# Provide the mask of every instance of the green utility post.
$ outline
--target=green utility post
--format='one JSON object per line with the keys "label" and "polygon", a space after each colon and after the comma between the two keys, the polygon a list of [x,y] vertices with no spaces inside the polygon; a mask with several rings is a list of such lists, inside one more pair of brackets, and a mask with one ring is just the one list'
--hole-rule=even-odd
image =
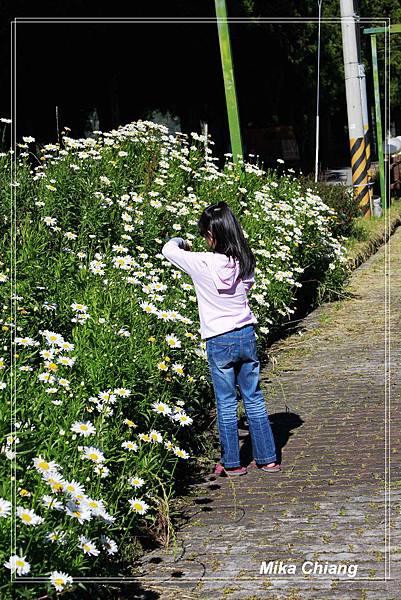
{"label": "green utility post", "polygon": [[227,18],[226,4],[225,0],[215,0],[215,5],[222,65],[227,109],[231,144],[234,164],[238,162],[238,157],[242,158],[243,154],[238,111],[235,85],[230,42]]}
{"label": "green utility post", "polygon": [[373,75],[374,91],[375,105],[376,125],[377,147],[378,151],[379,169],[381,204],[384,212],[386,209],[386,195],[385,182],[384,161],[382,129],[381,117],[380,96],[379,78],[378,71],[377,54],[376,35],[372,34],[370,38],[371,44]]}
{"label": "green utility post", "polygon": [[375,106],[375,114],[377,138],[377,142],[379,166],[380,189],[381,197],[381,203],[383,211],[387,209],[386,202],[386,188],[385,181],[384,160],[381,115],[380,100],[380,90],[378,69],[377,54],[376,34],[381,34],[386,32],[390,33],[401,33],[401,24],[394,24],[387,27],[368,28],[363,30],[363,33],[370,35],[372,59],[374,88]]}

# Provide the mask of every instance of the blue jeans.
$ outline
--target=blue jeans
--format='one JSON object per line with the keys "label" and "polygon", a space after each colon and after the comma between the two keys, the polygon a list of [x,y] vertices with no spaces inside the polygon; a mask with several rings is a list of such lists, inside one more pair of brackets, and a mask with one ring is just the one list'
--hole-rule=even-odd
{"label": "blue jeans", "polygon": [[228,468],[240,466],[237,406],[237,393],[236,384],[240,388],[251,436],[253,456],[257,464],[264,464],[276,461],[276,449],[263,394],[260,388],[259,379],[260,365],[257,354],[254,326],[250,324],[241,328],[206,339],[206,350],[217,406],[217,419],[221,448],[221,464]]}

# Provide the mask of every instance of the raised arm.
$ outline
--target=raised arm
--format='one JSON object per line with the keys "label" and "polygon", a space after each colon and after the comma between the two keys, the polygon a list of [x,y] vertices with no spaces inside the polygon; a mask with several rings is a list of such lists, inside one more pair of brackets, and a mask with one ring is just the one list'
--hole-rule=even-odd
{"label": "raised arm", "polygon": [[184,239],[180,237],[173,237],[163,246],[161,253],[173,264],[192,276],[199,272],[204,267],[204,261],[203,257],[204,253],[200,252],[193,252],[185,250],[180,246],[184,243]]}

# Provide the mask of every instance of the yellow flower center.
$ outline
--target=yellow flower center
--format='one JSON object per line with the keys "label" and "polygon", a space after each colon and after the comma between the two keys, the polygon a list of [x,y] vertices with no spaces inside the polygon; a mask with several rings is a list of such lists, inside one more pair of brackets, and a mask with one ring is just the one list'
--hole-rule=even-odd
{"label": "yellow flower center", "polygon": [[21,515],[22,520],[23,520],[27,522],[30,522],[32,519],[30,515],[26,513],[25,513]]}

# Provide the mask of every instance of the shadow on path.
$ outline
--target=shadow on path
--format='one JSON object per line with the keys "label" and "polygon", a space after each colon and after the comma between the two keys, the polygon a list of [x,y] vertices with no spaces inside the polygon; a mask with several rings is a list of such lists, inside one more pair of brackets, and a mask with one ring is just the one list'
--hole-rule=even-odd
{"label": "shadow on path", "polygon": [[[276,448],[277,462],[281,463],[282,459],[282,450],[285,446],[292,435],[292,430],[299,428],[304,422],[298,414],[288,411],[284,412],[280,412],[268,415],[274,437]],[[244,415],[239,421],[240,455],[241,465],[246,466],[253,461],[251,438],[248,424]]]}

